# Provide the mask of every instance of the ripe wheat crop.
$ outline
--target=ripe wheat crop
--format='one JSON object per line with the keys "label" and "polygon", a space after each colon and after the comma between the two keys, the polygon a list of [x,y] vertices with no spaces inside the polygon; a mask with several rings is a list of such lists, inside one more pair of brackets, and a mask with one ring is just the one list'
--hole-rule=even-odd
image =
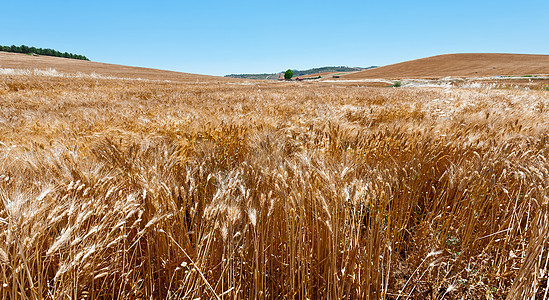
{"label": "ripe wheat crop", "polygon": [[547,273],[549,260],[548,153],[549,94],[545,91],[423,87],[379,88],[333,83],[202,82],[184,83],[97,78],[0,74],[0,298],[10,299],[350,299],[548,298]]}

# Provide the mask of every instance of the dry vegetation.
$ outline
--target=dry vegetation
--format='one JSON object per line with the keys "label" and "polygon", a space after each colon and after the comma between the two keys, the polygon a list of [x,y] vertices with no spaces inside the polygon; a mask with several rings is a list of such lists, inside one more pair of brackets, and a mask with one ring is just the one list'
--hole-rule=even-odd
{"label": "dry vegetation", "polygon": [[384,78],[400,79],[405,78],[441,78],[449,76],[456,77],[482,77],[500,75],[531,75],[535,74],[544,75],[549,75],[549,55],[509,54],[485,53],[460,53],[456,54],[447,54],[413,60],[362,71],[351,73],[340,77],[347,79]]}
{"label": "dry vegetation", "polygon": [[[4,73],[5,69],[14,69],[18,71],[28,72],[32,73],[31,69],[43,73],[53,69],[59,73],[77,75],[83,74],[92,75],[96,77],[130,78],[135,79],[139,78],[153,80],[166,80],[182,82],[196,82],[197,79],[202,80],[230,82],[231,78],[218,77],[176,72],[154,69],[119,65],[79,60],[70,59],[48,56],[31,56],[19,53],[0,52],[0,74]],[[54,76],[59,74],[49,74]]]}
{"label": "dry vegetation", "polygon": [[549,257],[548,156],[549,91],[421,88],[377,88],[327,83],[181,83],[3,74],[0,80],[0,298],[4,299],[108,299],[112,298],[301,299],[370,299],[547,298],[547,273]]}

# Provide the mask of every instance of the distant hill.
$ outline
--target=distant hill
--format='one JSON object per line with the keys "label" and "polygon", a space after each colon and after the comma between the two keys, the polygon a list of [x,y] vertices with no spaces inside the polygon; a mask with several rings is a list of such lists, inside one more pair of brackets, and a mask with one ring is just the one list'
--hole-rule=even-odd
{"label": "distant hill", "polygon": [[340,76],[341,79],[365,79],[382,78],[391,79],[414,78],[441,78],[450,76],[455,77],[483,77],[500,75],[504,76],[513,75],[519,76],[528,75],[549,75],[549,55],[509,54],[483,53],[467,53],[465,54],[447,54],[424,58],[385,66],[370,70],[366,70]]}
{"label": "distant hill", "polygon": [[[321,73],[349,72],[353,72],[367,70],[375,67],[376,66],[366,67],[355,67],[337,66],[339,67],[331,66],[326,67],[314,68],[306,70],[293,70],[294,74],[294,77],[302,76]],[[279,78],[279,74],[285,72],[283,71],[277,73],[251,74],[234,74],[226,75],[225,77],[248,79],[275,80]]]}
{"label": "distant hill", "polygon": [[279,76],[280,73],[266,73],[262,74],[234,74],[226,75],[223,77],[231,78],[248,79],[267,80],[276,80],[280,77]]}
{"label": "distant hill", "polygon": [[211,81],[239,81],[235,79],[213,76],[202,75],[146,68],[119,65],[95,62],[73,59],[67,59],[49,56],[34,56],[17,53],[0,52],[0,69],[7,68],[12,69],[35,70],[33,69],[44,70],[53,69],[58,72],[68,74],[77,74],[82,73],[87,74],[91,74],[108,77],[159,80],[166,80],[184,82]]}

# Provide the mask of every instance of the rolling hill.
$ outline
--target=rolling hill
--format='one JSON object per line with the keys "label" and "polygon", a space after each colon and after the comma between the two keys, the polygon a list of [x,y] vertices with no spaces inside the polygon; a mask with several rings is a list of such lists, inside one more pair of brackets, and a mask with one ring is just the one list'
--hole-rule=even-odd
{"label": "rolling hill", "polygon": [[390,79],[413,78],[441,78],[450,76],[455,77],[480,77],[502,75],[531,75],[535,74],[544,75],[549,75],[549,55],[505,54],[479,53],[469,53],[465,54],[448,54],[408,61],[353,73],[341,76],[342,79],[361,79],[384,78]]}
{"label": "rolling hill", "polygon": [[[325,76],[325,75],[343,72],[353,72],[365,70],[377,67],[376,66],[366,67],[367,68],[360,67],[332,66],[323,67],[315,68],[304,70],[293,70],[294,74],[294,78],[300,77],[321,76]],[[273,80],[276,80],[280,78],[280,74],[284,72],[284,71],[277,73],[249,74],[234,74],[226,75],[225,77],[248,79]]]}
{"label": "rolling hill", "polygon": [[37,69],[41,70],[54,69],[59,72],[72,74],[81,73],[89,74],[94,73],[103,76],[107,76],[121,78],[137,78],[153,80],[167,80],[185,82],[200,80],[203,81],[227,81],[236,79],[213,76],[201,75],[154,69],[149,68],[135,67],[95,62],[55,57],[47,56],[34,56],[16,53],[0,52],[0,68],[23,69],[27,69],[32,70]]}

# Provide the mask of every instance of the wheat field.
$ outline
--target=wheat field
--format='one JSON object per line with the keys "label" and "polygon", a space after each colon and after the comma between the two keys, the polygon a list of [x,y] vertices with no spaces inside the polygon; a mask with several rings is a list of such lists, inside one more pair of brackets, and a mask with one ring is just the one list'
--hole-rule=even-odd
{"label": "wheat field", "polygon": [[475,299],[548,299],[549,229],[548,92],[542,90],[430,87],[376,88],[347,83],[233,82],[200,81],[183,83],[162,81],[37,75],[32,73],[0,75],[0,291],[1,299]]}

